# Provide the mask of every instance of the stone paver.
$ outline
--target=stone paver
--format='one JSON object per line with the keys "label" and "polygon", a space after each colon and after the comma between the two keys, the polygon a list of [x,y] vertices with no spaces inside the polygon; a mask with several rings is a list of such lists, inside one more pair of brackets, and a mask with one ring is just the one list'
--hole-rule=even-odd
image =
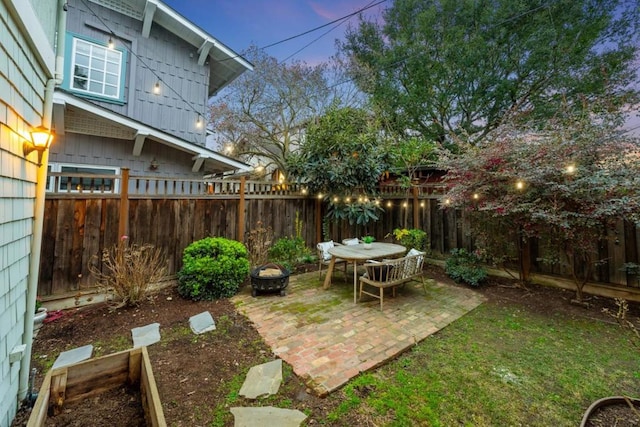
{"label": "stone paver", "polygon": [[210,312],[206,311],[190,317],[189,322],[190,327],[193,333],[199,335],[216,329],[215,322]]}
{"label": "stone paver", "polygon": [[352,286],[336,281],[329,289],[323,290],[317,272],[290,277],[287,297],[269,295],[251,296],[251,290],[246,288],[232,299],[239,309],[251,320],[274,353],[293,367],[294,372],[305,380],[315,393],[321,396],[339,388],[359,373],[379,366],[398,355],[481,304],[485,299],[473,290],[448,285],[428,280],[426,295],[420,282],[412,282],[398,289],[396,298],[385,298],[384,311],[379,311],[379,301],[372,299],[353,304]]}
{"label": "stone paver", "polygon": [[234,416],[234,427],[265,427],[269,426],[288,427],[295,427],[300,426],[303,421],[308,417],[305,414],[297,410],[282,409],[269,406],[267,407],[232,407],[230,410]]}
{"label": "stone paver", "polygon": [[272,395],[277,393],[282,382],[282,360],[279,359],[259,365],[254,366],[250,369],[240,390],[238,395],[251,399],[255,399],[264,396]]}
{"label": "stone paver", "polygon": [[71,365],[91,358],[93,350],[93,345],[84,345],[86,346],[79,347],[66,351],[61,352],[58,357],[53,364],[52,369],[60,368],[62,367]]}
{"label": "stone paver", "polygon": [[159,323],[153,323],[142,327],[132,328],[131,330],[133,342],[133,347],[135,348],[144,346],[148,346],[160,341],[160,333],[159,329],[160,325]]}

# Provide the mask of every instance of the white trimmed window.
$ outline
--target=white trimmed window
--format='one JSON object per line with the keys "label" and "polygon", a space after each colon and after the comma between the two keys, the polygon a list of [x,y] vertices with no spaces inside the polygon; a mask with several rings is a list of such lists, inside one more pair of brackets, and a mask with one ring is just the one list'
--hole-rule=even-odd
{"label": "white trimmed window", "polygon": [[76,92],[92,96],[122,101],[124,69],[124,52],[116,49],[110,49],[106,46],[72,36],[71,48],[69,89]]}
{"label": "white trimmed window", "polygon": [[[121,168],[115,167],[74,164],[65,164],[51,163],[48,170],[49,174],[46,191],[50,192],[65,193],[70,192],[74,193],[78,192],[119,193],[120,189],[119,178]],[[54,173],[53,177],[50,173]]]}

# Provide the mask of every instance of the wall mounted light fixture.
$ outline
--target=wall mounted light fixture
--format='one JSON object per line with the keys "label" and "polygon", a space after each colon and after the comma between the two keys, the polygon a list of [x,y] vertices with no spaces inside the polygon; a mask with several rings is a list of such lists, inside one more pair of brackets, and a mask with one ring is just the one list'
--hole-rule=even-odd
{"label": "wall mounted light fixture", "polygon": [[53,133],[48,129],[42,126],[39,126],[30,132],[31,136],[31,142],[25,141],[23,144],[23,152],[25,156],[26,156],[35,150],[38,151],[38,164],[40,165],[42,161],[42,153],[47,149],[48,149],[53,139]]}

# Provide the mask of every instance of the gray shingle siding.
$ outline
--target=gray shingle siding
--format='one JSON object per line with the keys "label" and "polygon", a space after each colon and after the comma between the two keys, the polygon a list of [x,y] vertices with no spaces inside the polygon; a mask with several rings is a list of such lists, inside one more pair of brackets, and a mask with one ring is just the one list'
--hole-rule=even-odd
{"label": "gray shingle siding", "polygon": [[[125,105],[92,99],[95,104],[153,127],[190,142],[205,146],[204,126],[198,129],[195,124],[200,113],[204,118],[207,102],[207,88],[209,76],[209,69],[208,65],[199,66],[197,49],[154,23],[149,38],[141,37],[142,22],[90,2],[90,10],[80,0],[69,3],[67,23],[67,32],[87,37],[92,40],[103,40],[104,44],[109,38],[109,30],[118,36],[117,43],[125,46],[128,51],[124,93]],[[161,81],[161,91],[159,95],[152,92],[158,77]],[[72,47],[66,46],[69,54]]]}

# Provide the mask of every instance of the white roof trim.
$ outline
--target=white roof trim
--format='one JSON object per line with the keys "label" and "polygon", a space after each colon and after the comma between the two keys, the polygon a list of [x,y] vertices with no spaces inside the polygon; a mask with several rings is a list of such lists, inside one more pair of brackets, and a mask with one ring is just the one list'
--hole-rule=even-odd
{"label": "white roof trim", "polygon": [[201,29],[190,21],[185,18],[163,3],[158,1],[158,9],[189,30],[205,41],[209,40],[213,42],[215,48],[219,50],[249,70],[253,70],[253,66],[238,54],[228,48],[222,43],[212,36]]}
{"label": "white roof trim", "polygon": [[202,146],[191,143],[136,121],[124,116],[119,115],[61,91],[56,91],[53,100],[54,104],[64,104],[78,108],[87,112],[130,128],[136,130],[139,135],[145,134],[147,138],[152,138],[172,147],[191,154],[200,158],[209,159],[229,165],[230,169],[234,169],[245,172],[252,172],[252,167],[244,163],[228,157]]}

